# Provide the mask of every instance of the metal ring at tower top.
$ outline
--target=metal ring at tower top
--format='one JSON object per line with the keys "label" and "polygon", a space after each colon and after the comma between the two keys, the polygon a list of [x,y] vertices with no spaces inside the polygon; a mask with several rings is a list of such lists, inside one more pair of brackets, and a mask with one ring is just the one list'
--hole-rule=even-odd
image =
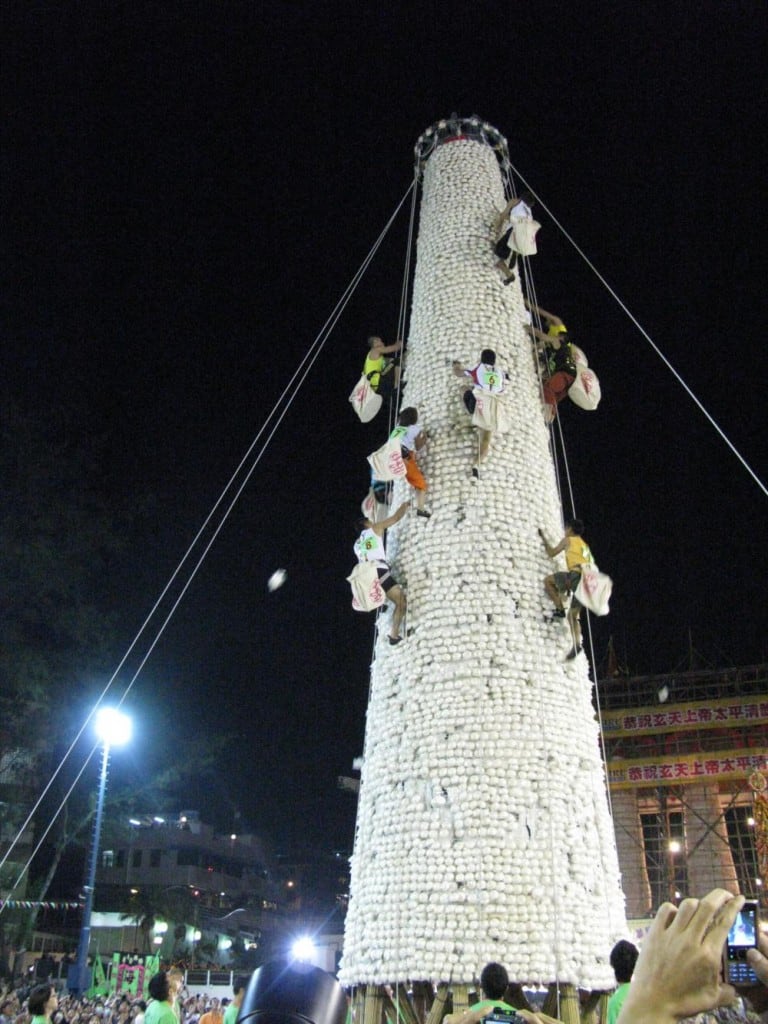
{"label": "metal ring at tower top", "polygon": [[496,128],[476,115],[461,117],[453,113],[450,118],[442,119],[425,130],[419,137],[414,148],[415,162],[418,173],[422,173],[427,160],[439,145],[461,140],[471,140],[489,146],[494,152],[503,170],[507,170],[509,166],[507,140]]}

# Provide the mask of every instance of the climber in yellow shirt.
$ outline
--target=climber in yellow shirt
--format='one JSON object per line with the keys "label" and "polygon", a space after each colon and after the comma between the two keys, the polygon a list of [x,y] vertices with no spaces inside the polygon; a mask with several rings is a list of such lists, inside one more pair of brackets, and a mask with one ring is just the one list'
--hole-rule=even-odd
{"label": "climber in yellow shirt", "polygon": [[567,571],[553,573],[547,576],[544,581],[545,590],[555,605],[554,617],[565,618],[566,614],[563,601],[564,596],[572,595],[567,617],[573,640],[572,651],[567,655],[568,660],[574,659],[581,649],[581,637],[580,614],[582,606],[574,595],[581,578],[582,566],[592,564],[593,558],[589,547],[582,537],[584,526],[580,520],[574,519],[567,523],[564,536],[557,545],[551,547],[540,528],[538,532],[551,559],[561,553],[565,552]]}
{"label": "climber in yellow shirt", "polygon": [[[385,345],[382,338],[378,336],[370,336],[368,340],[369,351],[364,364],[363,373],[368,379],[374,391],[386,398],[394,392],[399,384],[400,374],[400,356],[395,354],[402,350],[403,342],[399,340],[391,345]],[[389,355],[395,355],[394,359],[385,359]]]}

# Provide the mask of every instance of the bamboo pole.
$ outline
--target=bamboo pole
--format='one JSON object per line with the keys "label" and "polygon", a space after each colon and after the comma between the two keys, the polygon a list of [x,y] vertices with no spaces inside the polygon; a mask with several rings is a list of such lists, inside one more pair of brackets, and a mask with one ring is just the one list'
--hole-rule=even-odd
{"label": "bamboo pole", "polygon": [[581,1024],[597,1024],[598,1018],[597,1011],[600,1007],[600,1021],[604,1024],[607,1014],[607,1007],[608,993],[597,990],[591,992],[581,1006]]}
{"label": "bamboo pole", "polygon": [[413,1004],[416,1017],[419,1022],[425,1022],[435,1000],[435,995],[432,983],[425,981],[418,982],[413,982],[412,988],[413,994]]}
{"label": "bamboo pole", "polygon": [[526,998],[522,985],[515,983],[510,983],[505,996],[505,1001],[517,1009],[523,1009],[529,1012],[533,1012],[533,1008]]}
{"label": "bamboo pole", "polygon": [[599,1002],[599,1019],[602,1024],[606,1024],[608,1017],[608,1005],[610,997],[610,993],[602,991]]}
{"label": "bamboo pole", "polygon": [[409,999],[404,985],[396,985],[391,987],[392,994],[384,990],[382,995],[385,1011],[390,1010],[390,1015],[397,1024],[419,1024],[419,1020]]}
{"label": "bamboo pole", "polygon": [[561,985],[553,981],[549,987],[548,993],[543,1006],[543,1012],[565,1024],[581,1024],[581,1019],[578,990],[572,985],[567,984]]}
{"label": "bamboo pole", "polygon": [[428,1015],[426,1019],[426,1024],[441,1024],[442,1020],[446,1013],[446,1007],[449,993],[447,983],[441,983],[438,988]]}
{"label": "bamboo pole", "polygon": [[453,1000],[453,1014],[460,1014],[469,1009],[469,986],[460,984],[452,986]]}
{"label": "bamboo pole", "polygon": [[550,983],[547,995],[544,1001],[542,1009],[544,1013],[551,1017],[556,1017],[558,1010],[558,987],[556,983]]}
{"label": "bamboo pole", "polygon": [[351,1024],[362,1021],[364,1013],[364,1002],[365,990],[363,986],[356,986],[352,993],[351,1000],[351,1004],[348,1010],[346,1024]]}
{"label": "bamboo pole", "polygon": [[574,985],[567,984],[560,987],[560,1014],[559,1018],[562,1024],[581,1024],[581,1016],[578,990]]}
{"label": "bamboo pole", "polygon": [[384,1016],[384,1003],[382,991],[379,986],[371,985],[366,985],[364,989],[362,1016],[358,1018],[361,1024],[383,1024]]}

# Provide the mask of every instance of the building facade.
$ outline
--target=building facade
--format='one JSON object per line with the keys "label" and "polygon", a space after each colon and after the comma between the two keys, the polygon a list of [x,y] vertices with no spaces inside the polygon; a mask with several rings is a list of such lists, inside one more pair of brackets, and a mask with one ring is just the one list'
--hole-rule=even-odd
{"label": "building facade", "polygon": [[700,895],[717,886],[765,902],[765,880],[758,857],[760,817],[754,807],[768,764],[768,664],[723,670],[687,671],[655,676],[607,678],[599,682],[600,709],[616,839],[628,919],[645,919],[664,901]]}
{"label": "building facade", "polygon": [[[182,949],[195,960],[228,961],[234,938],[250,949],[272,944],[284,928],[284,903],[272,851],[260,837],[249,834],[219,835],[193,811],[169,815],[150,815],[132,819],[122,841],[103,844],[96,884],[97,909],[103,912],[128,912],[133,901],[137,917],[151,908],[152,899],[156,901],[160,928],[152,935],[164,956],[178,955]],[[120,941],[125,941],[125,920],[120,927]],[[140,936],[134,927],[134,947]]]}

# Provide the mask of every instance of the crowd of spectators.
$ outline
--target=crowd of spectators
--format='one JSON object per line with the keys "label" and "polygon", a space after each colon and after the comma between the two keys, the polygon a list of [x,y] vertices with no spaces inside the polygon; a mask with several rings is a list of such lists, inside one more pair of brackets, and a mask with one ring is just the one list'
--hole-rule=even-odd
{"label": "crowd of spectators", "polygon": [[[617,944],[610,957],[618,981],[603,1024],[754,1024],[768,1020],[768,939],[760,935],[757,948],[748,949],[747,960],[756,974],[756,983],[738,990],[724,981],[722,966],[724,942],[743,905],[744,899],[717,888],[700,900],[684,899],[679,907],[667,903],[661,907],[639,953],[626,940]],[[92,999],[63,994],[57,1003],[54,985],[48,982],[29,991],[0,988],[0,1024],[144,1024],[145,1001],[122,994]],[[150,990],[158,1000],[167,1000],[167,1016],[181,1024],[235,1024],[247,978],[235,979],[234,1000],[184,993],[181,970],[173,968],[150,979]],[[493,962],[485,967],[481,975],[482,999],[467,1011],[446,1016],[444,1024],[482,1024],[488,1015],[498,1011],[526,1024],[557,1024],[557,1020],[529,1007],[518,1010],[504,1000],[519,986],[510,987],[506,968]],[[342,1024],[347,1011],[342,988],[335,982],[338,1024]],[[166,1003],[156,1002],[147,1015],[148,1024],[155,1008]]]}
{"label": "crowd of spectators", "polygon": [[[51,1024],[143,1024],[143,1015],[146,1008],[145,1000],[131,997],[124,994],[93,998],[81,997],[61,992],[58,1001],[58,1006],[51,1016]],[[216,1024],[222,1020],[223,1011],[231,1000],[205,994],[182,997],[178,1004],[179,1012],[179,1024],[197,1024],[205,1013],[213,1014],[204,1024]],[[0,988],[0,1024],[31,1024],[32,1016],[28,1008],[28,999],[33,986],[25,985],[18,989]]]}

